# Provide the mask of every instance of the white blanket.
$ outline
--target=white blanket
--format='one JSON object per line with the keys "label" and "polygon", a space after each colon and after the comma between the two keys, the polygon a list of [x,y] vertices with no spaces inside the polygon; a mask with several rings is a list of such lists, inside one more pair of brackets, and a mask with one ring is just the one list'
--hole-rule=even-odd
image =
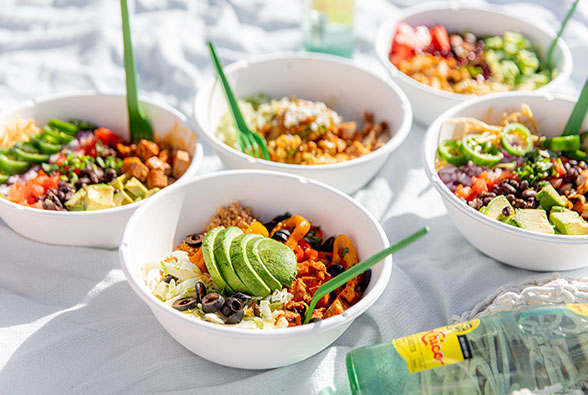
{"label": "white blanket", "polygon": [[[371,183],[354,196],[379,218],[391,242],[427,223],[432,230],[425,240],[395,255],[391,281],[379,301],[351,326],[333,345],[312,358],[292,366],[266,371],[237,370],[213,364],[184,349],[163,330],[147,307],[128,286],[119,267],[117,251],[51,246],[26,240],[0,223],[0,394],[161,392],[233,394],[317,393],[329,386],[343,393],[349,392],[344,360],[347,351],[449,323],[452,314],[462,314],[505,283],[546,276],[500,264],[472,248],[449,220],[438,194],[429,186],[418,155],[425,128],[415,124],[410,135]],[[145,95],[161,99],[190,116],[196,89],[213,73],[204,42],[213,38],[226,64],[251,55],[300,49],[301,1],[283,0],[137,0],[132,21],[141,91]],[[104,92],[124,91],[119,1],[108,0],[0,0],[0,109],[36,96],[75,89],[97,89]],[[382,73],[372,46],[378,25],[399,7],[383,0],[357,1],[356,24],[357,43],[356,60]],[[563,93],[577,95],[588,72],[588,10],[584,3],[564,36],[572,51],[575,66],[572,80],[564,86]],[[571,2],[545,0],[515,3],[512,11],[558,26]],[[207,145],[201,173],[218,170],[223,166]],[[568,277],[588,275],[587,269],[564,274]]]}

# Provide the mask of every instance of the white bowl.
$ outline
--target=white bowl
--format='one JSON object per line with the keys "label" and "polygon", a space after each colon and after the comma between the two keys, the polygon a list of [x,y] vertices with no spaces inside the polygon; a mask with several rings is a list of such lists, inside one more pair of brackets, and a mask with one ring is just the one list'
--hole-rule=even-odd
{"label": "white bowl", "polygon": [[[442,114],[429,128],[424,141],[422,154],[426,173],[432,184],[440,194],[448,211],[448,215],[465,238],[482,252],[499,261],[521,268],[540,271],[558,271],[575,269],[588,265],[588,236],[572,236],[543,234],[522,229],[494,220],[463,203],[446,187],[438,175],[435,166],[435,156],[439,141],[447,139],[442,134],[444,120],[456,117],[473,117],[485,120],[489,110],[492,109],[493,121],[497,121],[503,111],[520,109],[520,105],[524,103],[529,105],[538,124],[539,132],[548,137],[561,135],[576,100],[571,98],[542,93],[509,92],[484,96],[459,105]],[[583,122],[583,129],[588,128],[588,117]]]}
{"label": "white bowl", "polygon": [[[8,226],[18,233],[33,240],[51,244],[83,246],[106,248],[114,248],[118,246],[126,221],[130,216],[144,201],[110,209],[82,212],[62,212],[26,207],[0,198],[0,216]],[[0,123],[10,122],[13,118],[32,119],[41,127],[51,118],[63,119],[76,118],[84,120],[109,128],[122,137],[128,140],[128,119],[125,95],[100,94],[93,92],[78,92],[48,96],[28,101],[17,107],[0,113]],[[192,161],[187,171],[176,183],[181,182],[195,174],[202,159],[202,147],[187,123],[186,117],[171,107],[148,100],[142,100],[144,112],[152,124],[156,139],[171,138],[170,142],[174,147],[186,149],[192,155]]]}
{"label": "white bowl", "polygon": [[244,168],[281,171],[315,179],[326,183],[347,193],[352,193],[367,183],[383,165],[388,157],[402,142],[408,134],[412,121],[412,112],[406,96],[396,85],[377,76],[345,59],[327,55],[309,54],[291,54],[287,55],[272,55],[235,63],[224,69],[236,95],[241,98],[261,91],[274,98],[295,96],[302,99],[324,102],[342,116],[344,120],[361,120],[365,110],[374,112],[376,120],[385,120],[389,122],[393,136],[383,147],[365,156],[341,163],[322,165],[291,165],[252,158],[225,144],[214,135],[222,115],[228,111],[225,96],[215,77],[211,77],[197,94],[194,112],[198,133],[209,142],[227,167],[233,169]]}
{"label": "white bowl", "polygon": [[[547,50],[555,35],[550,27],[524,15],[516,16],[509,7],[492,4],[472,5],[434,2],[407,8],[396,13],[380,26],[375,43],[375,49],[379,59],[389,72],[392,79],[400,86],[410,99],[417,120],[428,125],[445,110],[472,97],[471,95],[453,93],[434,88],[419,82],[399,71],[389,60],[389,54],[398,21],[403,21],[412,26],[425,25],[429,27],[436,25],[444,25],[449,33],[470,31],[479,36],[501,35],[507,31],[519,32],[525,35],[539,47],[541,55],[545,56]],[[570,49],[560,37],[554,52],[554,61],[560,73],[551,81],[536,91],[540,92],[554,91],[569,78],[572,70],[572,60]]]}
{"label": "white bowl", "polygon": [[362,299],[343,313],[316,323],[290,328],[268,330],[242,329],[210,323],[181,313],[163,303],[153,295],[145,284],[141,269],[147,262],[158,261],[169,253],[186,235],[202,229],[219,207],[237,201],[250,208],[265,221],[286,211],[301,215],[314,224],[320,224],[325,235],[347,234],[353,242],[360,258],[366,258],[388,246],[388,240],[378,221],[364,208],[346,195],[321,183],[301,177],[276,172],[249,170],[233,170],[197,177],[172,190],[160,192],[138,209],[128,222],[121,241],[120,254],[122,268],[132,288],[151,309],[162,326],[184,347],[206,359],[227,366],[250,369],[264,369],[288,365],[305,359],[319,352],[338,338],[354,320],[377,300],[387,285],[392,267],[392,257],[387,258],[373,267],[371,280]]}

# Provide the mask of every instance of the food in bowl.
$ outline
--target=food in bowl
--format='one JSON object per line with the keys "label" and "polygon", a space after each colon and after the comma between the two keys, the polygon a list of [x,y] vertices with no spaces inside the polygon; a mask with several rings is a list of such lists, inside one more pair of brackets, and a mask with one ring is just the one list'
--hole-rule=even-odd
{"label": "food in bowl", "polygon": [[145,140],[132,144],[126,142],[111,130],[80,120],[64,121],[52,118],[42,129],[31,120],[17,119],[5,126],[0,143],[0,196],[19,204],[39,209],[59,211],[85,211],[105,209],[126,205],[149,197],[172,183],[186,171],[191,162],[190,154],[183,150],[173,150],[163,144]]}
{"label": "food in bowl", "polygon": [[[196,318],[218,324],[254,329],[275,329],[301,325],[306,310],[316,290],[323,284],[358,262],[358,258],[353,244],[347,236],[341,235],[325,238],[319,225],[314,225],[305,218],[287,213],[277,216],[263,224],[254,214],[252,210],[236,202],[219,209],[216,215],[211,217],[205,229],[187,236],[175,250],[157,262],[149,262],[142,269],[146,284],[155,296],[170,307]],[[370,271],[356,277],[319,301],[312,315],[311,322],[338,315],[360,300],[370,280]]]}
{"label": "food in bowl", "polygon": [[547,138],[541,135],[531,109],[528,105],[522,104],[520,111],[505,112],[498,124],[488,124],[478,119],[465,117],[449,119],[444,123],[455,126],[452,138],[443,140],[437,148],[436,167],[440,180],[465,204],[498,221],[527,230],[549,234],[588,235],[588,207],[586,200],[588,193],[588,156],[586,149],[588,133]]}
{"label": "food in bowl", "polygon": [[[343,122],[341,116],[322,102],[285,97],[280,99],[273,99],[263,94],[257,94],[239,101],[239,106],[248,125],[252,130],[261,134],[266,140],[271,160],[275,162],[300,165],[318,165],[342,162],[366,155],[382,147],[391,138],[389,124],[385,121],[376,122],[372,113],[366,112],[361,122],[350,121]],[[229,112],[223,115],[215,134],[226,144],[239,150],[236,128]]]}
{"label": "food in bowl", "polygon": [[517,90],[535,90],[551,81],[557,72],[543,66],[539,52],[535,45],[523,34],[507,31],[501,36],[478,37],[470,32],[449,34],[444,26],[440,25],[429,27],[422,25],[413,27],[404,22],[399,22],[392,41],[389,56],[389,61],[403,73],[412,78],[431,87],[454,93],[481,95],[490,93]]}

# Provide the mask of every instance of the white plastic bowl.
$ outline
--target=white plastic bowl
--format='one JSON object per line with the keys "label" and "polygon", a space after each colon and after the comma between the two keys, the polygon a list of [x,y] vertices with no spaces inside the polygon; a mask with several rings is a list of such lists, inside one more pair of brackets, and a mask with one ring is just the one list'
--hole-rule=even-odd
{"label": "white plastic bowl", "polygon": [[[588,236],[549,235],[517,228],[489,218],[459,200],[444,184],[436,172],[435,157],[439,141],[446,140],[451,127],[443,128],[443,122],[448,119],[458,117],[473,117],[484,120],[492,108],[492,121],[498,121],[503,111],[518,110],[523,102],[529,105],[538,124],[539,132],[549,138],[561,135],[576,100],[567,97],[536,93],[510,92],[485,96],[461,104],[444,113],[429,127],[424,141],[422,154],[426,173],[432,184],[440,194],[448,211],[448,215],[465,238],[482,252],[497,260],[519,268],[541,271],[558,271],[575,269],[588,265]],[[588,128],[588,118],[584,120],[583,129]]]}
{"label": "white plastic bowl", "polygon": [[362,299],[343,313],[316,323],[297,327],[271,330],[242,329],[210,323],[181,313],[163,303],[153,295],[145,284],[141,269],[147,262],[156,262],[168,254],[186,235],[203,229],[210,218],[219,207],[237,201],[250,208],[264,221],[286,211],[303,216],[314,224],[320,225],[325,235],[346,234],[353,241],[360,259],[366,258],[388,246],[388,240],[378,221],[363,207],[347,196],[324,184],[301,177],[274,172],[250,170],[233,170],[198,177],[172,190],[160,192],[138,209],[128,222],[121,241],[120,254],[122,268],[132,288],[151,309],[162,326],[184,347],[206,359],[227,366],[250,369],[262,369],[279,367],[303,360],[317,353],[335,341],[357,317],[372,305],[384,291],[391,273],[392,257],[387,258],[373,267],[371,281]]}
{"label": "white plastic bowl", "polygon": [[[379,59],[389,72],[392,79],[400,86],[410,99],[416,119],[422,123],[428,125],[445,110],[472,97],[472,95],[458,94],[437,89],[419,82],[399,71],[389,60],[389,54],[398,21],[403,21],[412,26],[425,25],[429,27],[440,25],[445,26],[449,33],[470,31],[479,36],[501,35],[508,30],[526,35],[540,49],[540,53],[543,57],[556,34],[550,27],[524,15],[515,15],[509,7],[493,4],[469,5],[461,5],[456,2],[434,2],[407,8],[396,13],[380,26],[375,43],[375,49]],[[566,43],[560,37],[554,52],[554,60],[559,72],[556,78],[536,91],[540,92],[554,91],[569,78],[572,70],[572,56]]]}
{"label": "white plastic bowl", "polygon": [[273,98],[292,97],[324,102],[342,116],[344,120],[361,120],[366,110],[374,113],[377,121],[384,120],[389,122],[393,136],[383,147],[365,156],[341,163],[322,165],[293,165],[255,159],[223,143],[215,134],[220,119],[228,110],[224,94],[215,77],[211,77],[197,94],[194,113],[199,134],[209,142],[227,167],[233,169],[244,168],[281,171],[315,179],[326,183],[347,193],[355,192],[369,181],[383,165],[390,154],[399,146],[409,133],[412,121],[412,112],[406,96],[396,85],[381,78],[345,59],[327,55],[311,54],[288,54],[267,56],[235,63],[224,69],[236,95],[242,97],[262,92]]}
{"label": "white plastic bowl", "polygon": [[[26,207],[0,198],[0,216],[8,226],[18,233],[33,240],[51,244],[83,246],[106,248],[114,248],[118,246],[126,221],[130,216],[144,201],[110,209],[82,212],[60,212]],[[0,124],[9,122],[17,117],[24,119],[33,119],[40,128],[51,118],[63,119],[76,118],[84,120],[109,128],[128,141],[128,119],[125,95],[109,95],[92,92],[77,92],[47,96],[29,101],[17,107],[0,113]],[[186,172],[176,183],[180,183],[195,174],[202,159],[202,146],[197,141],[196,135],[187,124],[186,117],[171,107],[148,100],[142,100],[144,112],[152,124],[156,140],[159,141],[165,138],[176,148],[186,149],[192,156],[192,163]]]}

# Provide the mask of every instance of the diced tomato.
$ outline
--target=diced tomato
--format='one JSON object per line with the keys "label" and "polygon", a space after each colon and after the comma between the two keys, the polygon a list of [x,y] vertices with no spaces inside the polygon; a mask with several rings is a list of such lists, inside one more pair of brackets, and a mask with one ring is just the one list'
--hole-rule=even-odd
{"label": "diced tomato", "polygon": [[399,66],[402,61],[411,57],[414,55],[417,44],[417,38],[416,31],[409,25],[403,22],[399,22],[392,41],[391,51],[390,49],[389,57],[392,63],[397,67]]}
{"label": "diced tomato", "polygon": [[473,199],[479,195],[484,192],[488,192],[488,187],[486,181],[481,177],[472,177],[472,185],[471,190],[474,195]]}
{"label": "diced tomato", "polygon": [[40,197],[46,193],[45,189],[40,185],[31,182],[27,182],[27,184],[25,184],[24,190],[25,200],[27,204],[32,204],[36,203],[39,198]]}
{"label": "diced tomato", "polygon": [[471,189],[469,186],[465,186],[461,184],[456,188],[455,195],[460,198],[463,198],[467,200],[471,200],[470,197],[470,196],[472,193]]}
{"label": "diced tomato", "polygon": [[8,198],[12,201],[20,204],[24,203],[25,198],[24,191],[24,186],[21,182],[17,182],[10,187]]}
{"label": "diced tomato", "polygon": [[109,129],[105,128],[99,128],[95,130],[94,134],[95,138],[99,140],[104,144],[113,147],[117,146],[116,145],[120,140],[119,136],[118,136]]}
{"label": "diced tomato", "polygon": [[315,261],[318,259],[318,251],[313,249],[309,249],[305,251],[305,259],[309,260],[311,259]]}
{"label": "diced tomato", "polygon": [[59,166],[60,166],[64,163],[66,158],[65,157],[65,153],[63,152],[61,152],[57,159],[55,163]]}
{"label": "diced tomato", "polygon": [[431,44],[430,49],[434,51],[439,51],[443,53],[449,52],[451,48],[449,38],[447,31],[444,26],[438,25],[433,27],[429,29],[431,36]]}
{"label": "diced tomato", "polygon": [[562,176],[566,174],[567,172],[561,161],[554,158],[553,160],[552,158],[552,162],[556,171],[559,176]]}
{"label": "diced tomato", "polygon": [[301,262],[304,258],[305,253],[304,252],[302,248],[298,245],[293,250],[296,256],[298,262]]}

